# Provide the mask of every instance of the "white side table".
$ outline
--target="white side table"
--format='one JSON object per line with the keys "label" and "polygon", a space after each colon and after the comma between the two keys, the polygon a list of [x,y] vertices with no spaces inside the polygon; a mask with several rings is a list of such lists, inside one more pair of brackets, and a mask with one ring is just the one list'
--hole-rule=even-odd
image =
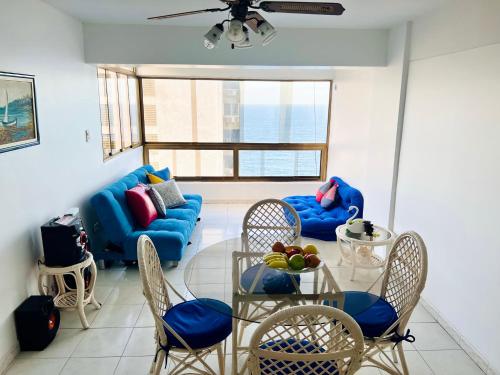
{"label": "white side table", "polygon": [[354,281],[356,268],[372,269],[384,267],[386,262],[386,256],[383,257],[377,254],[374,250],[375,247],[385,247],[385,255],[387,255],[387,249],[393,242],[395,238],[395,234],[391,231],[382,227],[374,225],[374,233],[378,235],[372,241],[356,239],[348,236],[346,230],[348,225],[344,224],[339,226],[336,229],[337,241],[338,242],[341,255],[338,266],[344,261],[352,265],[351,281]]}
{"label": "white side table", "polygon": [[[86,259],[77,264],[65,267],[48,267],[43,264],[39,265],[40,272],[38,282],[39,291],[41,295],[47,295],[48,291],[44,282],[44,278],[52,276],[55,280],[58,289],[58,293],[54,298],[54,305],[60,309],[65,309],[72,310],[77,309],[83,328],[85,329],[89,328],[89,324],[86,318],[84,307],[90,303],[97,309],[101,309],[101,304],[94,298],[94,288],[96,280],[97,269],[91,253],[87,251]],[[85,285],[84,272],[87,267],[90,267],[91,276],[88,285]],[[70,275],[74,278],[76,287],[69,286],[65,280],[64,275]]]}

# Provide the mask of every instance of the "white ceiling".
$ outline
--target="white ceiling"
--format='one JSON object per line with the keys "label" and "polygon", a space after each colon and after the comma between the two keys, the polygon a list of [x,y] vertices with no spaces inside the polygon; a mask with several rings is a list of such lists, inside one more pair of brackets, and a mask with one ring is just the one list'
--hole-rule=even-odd
{"label": "white ceiling", "polygon": [[[168,0],[44,0],[44,1],[85,22],[94,23],[141,24],[188,26],[204,26],[209,27],[225,17],[227,13],[212,13],[193,15],[174,19],[159,21],[147,21],[146,17],[158,15],[225,6],[222,2],[215,0],[184,0],[180,1]],[[286,14],[273,14],[262,12],[271,24],[281,27],[316,28],[386,28],[411,19],[453,0],[338,0],[347,9],[343,16],[321,16]]]}

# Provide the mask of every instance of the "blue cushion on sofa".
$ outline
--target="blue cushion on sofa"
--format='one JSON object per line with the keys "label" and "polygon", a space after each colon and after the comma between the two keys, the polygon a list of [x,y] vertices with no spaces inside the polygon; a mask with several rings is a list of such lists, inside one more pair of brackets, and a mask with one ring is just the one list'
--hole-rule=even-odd
{"label": "blue cushion on sofa", "polygon": [[166,168],[152,172],[152,174],[166,181],[170,179],[170,171],[168,167],[166,167]]}
{"label": "blue cushion on sofa", "polygon": [[[266,267],[265,267],[263,272],[254,289],[253,294],[287,294],[295,292],[296,289],[290,275],[284,272]],[[262,262],[247,269],[242,273],[241,282],[242,287],[248,292],[252,285],[262,264]],[[300,275],[293,275],[298,285],[300,285]]]}
{"label": "blue cushion on sofa", "polygon": [[[220,301],[211,299],[200,299],[185,302],[175,305],[163,316],[163,320],[170,325],[175,332],[178,333],[189,346],[194,349],[205,348],[213,345],[225,340],[232,330],[232,309],[226,304]],[[180,341],[165,328],[168,341],[172,346],[180,348],[184,347]]]}
{"label": "blue cushion on sofa", "polygon": [[[271,359],[264,359],[260,365],[262,374],[277,375],[293,374],[298,375],[306,375],[318,373],[338,374],[335,361],[311,362],[307,362],[299,361],[295,364],[290,365],[290,361],[283,361]],[[271,341],[260,346],[261,349],[269,349],[273,351],[277,351],[289,353],[305,354],[310,353],[324,353],[325,349],[317,345],[306,340],[299,341],[295,339],[291,338],[290,339],[284,340]]]}
{"label": "blue cushion on sofa", "polygon": [[359,210],[357,217],[362,217],[363,213],[363,196],[358,190],[352,187],[338,177],[335,176],[330,179],[333,179],[338,183],[337,196],[338,200],[332,209],[325,209],[318,203],[313,195],[307,196],[292,196],[282,199],[294,207],[298,214],[301,220],[302,229],[301,236],[330,241],[336,241],[335,229],[340,225],[344,224],[351,215],[348,211],[349,206],[357,206]]}
{"label": "blue cushion on sofa", "polygon": [[398,316],[392,305],[382,298],[371,293],[355,291],[348,291],[343,293],[345,297],[344,304],[344,311],[353,317],[353,318],[360,326],[365,337],[378,337],[386,331],[398,318]]}

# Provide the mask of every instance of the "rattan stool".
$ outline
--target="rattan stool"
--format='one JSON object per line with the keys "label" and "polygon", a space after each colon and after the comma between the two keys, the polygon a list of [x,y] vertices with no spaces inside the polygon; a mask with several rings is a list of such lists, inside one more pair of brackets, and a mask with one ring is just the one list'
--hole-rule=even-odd
{"label": "rattan stool", "polygon": [[[77,310],[84,330],[90,327],[85,314],[84,307],[90,303],[97,309],[101,309],[101,304],[94,298],[94,288],[96,280],[97,269],[92,254],[88,252],[85,260],[77,264],[65,267],[47,267],[42,262],[39,266],[40,271],[38,282],[39,291],[41,295],[48,295],[47,284],[44,284],[44,279],[51,276],[54,277],[58,290],[57,294],[54,298],[54,305],[60,309]],[[87,286],[85,285],[84,272],[89,266],[91,275]],[[75,279],[75,287],[69,285],[63,276],[70,275]]]}

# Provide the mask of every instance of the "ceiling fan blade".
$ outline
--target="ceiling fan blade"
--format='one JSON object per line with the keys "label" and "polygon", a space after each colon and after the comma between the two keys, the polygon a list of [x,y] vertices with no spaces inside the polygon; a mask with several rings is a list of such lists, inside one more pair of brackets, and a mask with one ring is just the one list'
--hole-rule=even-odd
{"label": "ceiling fan blade", "polygon": [[264,1],[259,4],[259,8],[267,12],[291,13],[325,15],[341,15],[346,9],[339,3],[306,2],[277,1]]}
{"label": "ceiling fan blade", "polygon": [[227,8],[213,8],[201,10],[192,11],[177,13],[159,16],[151,17],[148,18],[148,20],[152,20],[167,19],[178,17],[191,15],[203,13],[214,12],[224,11],[229,9],[229,7]]}
{"label": "ceiling fan blade", "polygon": [[252,30],[256,33],[258,33],[258,29],[257,29],[259,21],[264,21],[265,19],[258,12],[254,11],[249,11],[246,18],[246,22],[245,22],[251,30]]}

